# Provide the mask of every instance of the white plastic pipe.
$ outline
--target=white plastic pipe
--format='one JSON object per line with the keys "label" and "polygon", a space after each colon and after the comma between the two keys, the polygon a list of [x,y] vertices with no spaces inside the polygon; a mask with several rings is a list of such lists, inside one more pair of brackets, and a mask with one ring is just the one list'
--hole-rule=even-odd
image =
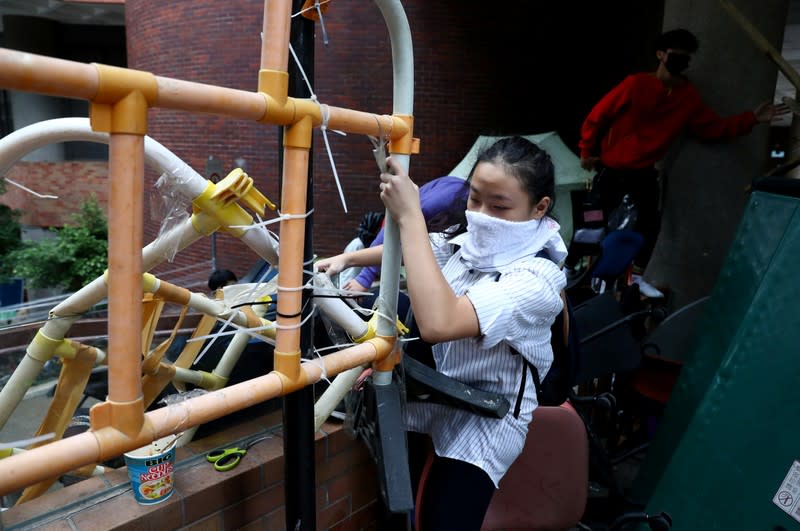
{"label": "white plastic pipe", "polygon": [[[391,40],[393,67],[393,114],[413,116],[414,83],[413,50],[410,27],[400,0],[375,0],[386,22]],[[377,307],[380,314],[388,318],[378,318],[377,333],[383,336],[396,336],[397,300],[398,302],[401,255],[399,231],[395,222],[386,210],[384,230],[384,242],[378,303]],[[356,367],[338,375],[315,404],[315,426],[317,430],[354,384],[364,367]],[[372,376],[373,382],[379,385],[391,383],[391,371],[376,371]],[[404,169],[409,170],[409,156],[405,154],[392,154],[393,159],[399,162]],[[325,309],[333,314],[345,316],[344,312],[332,307]],[[317,299],[317,304],[322,306],[321,300]]]}
{"label": "white plastic pipe", "polygon": [[[391,42],[393,69],[393,114],[413,116],[414,77],[413,58],[413,48],[409,24],[400,0],[376,0],[376,4],[380,10],[386,22]],[[389,336],[397,333],[395,325],[398,299],[401,256],[399,232],[395,222],[387,211],[385,216],[386,222],[384,228],[384,247],[381,267],[380,290],[378,309],[380,314],[389,317],[378,319],[377,331],[379,335]],[[409,167],[409,156],[405,154],[393,154],[392,156],[407,172]]]}
{"label": "white plastic pipe", "polygon": [[[399,0],[376,0],[377,5],[381,11],[386,22],[391,42],[393,66],[393,114],[413,116],[414,85],[413,50],[410,27],[403,6]],[[381,315],[388,316],[388,319],[378,318],[377,333],[384,336],[396,335],[397,306],[399,291],[400,265],[402,258],[400,243],[399,228],[386,210],[384,233],[384,249],[381,267],[380,294],[378,302],[378,309]],[[376,385],[390,384],[392,376],[391,371],[376,371],[372,377]],[[410,160],[408,154],[392,154],[393,158],[408,172]]]}
{"label": "white plastic pipe", "polygon": [[352,368],[337,375],[326,390],[319,398],[315,404],[314,411],[314,430],[318,431],[322,425],[330,416],[340,402],[354,385],[358,378],[367,367],[367,365],[363,365]]}
{"label": "white plastic pipe", "polygon": [[[109,144],[109,134],[92,131],[88,118],[71,117],[54,119],[35,123],[20,129],[0,139],[0,175],[4,175],[12,166],[28,153],[49,144],[70,141],[83,141]],[[166,173],[174,182],[180,192],[189,200],[193,200],[203,192],[208,185],[208,181],[168,149],[152,138],[145,136],[145,160],[148,165],[162,173]],[[278,264],[278,244],[265,228],[258,227],[244,232],[241,240],[269,263]],[[170,254],[167,250],[154,248],[150,250],[161,261]],[[203,235],[198,234],[192,239],[182,235],[180,250]],[[171,238],[164,238],[169,249],[173,250],[175,240]],[[181,233],[189,232],[185,228]]]}
{"label": "white plastic pipe", "polygon": [[[109,144],[109,134],[92,131],[88,118],[73,117],[53,119],[35,123],[15,131],[0,139],[0,175],[4,175],[17,162],[28,153],[49,144],[70,141],[83,141]],[[81,314],[108,296],[104,277],[98,277],[55,307],[50,313],[54,318],[44,324],[41,331],[44,336],[55,341],[62,341],[71,326]],[[144,149],[146,163],[155,169],[174,178],[178,189],[190,200],[203,193],[209,182],[160,143],[149,137],[145,137]],[[11,414],[20,403],[31,382],[35,380],[47,360],[34,359],[27,354],[0,392],[0,429],[4,426]],[[188,219],[146,246],[142,251],[144,270],[149,270],[165,260],[175,249],[182,250],[205,235],[195,231],[192,221]],[[241,240],[269,263],[277,263],[277,243],[264,228],[258,227],[243,234]]]}
{"label": "white plastic pipe", "polygon": [[[349,306],[340,298],[319,296],[314,299],[315,304],[325,315],[329,317],[340,326],[353,338],[358,338],[364,336],[368,330],[368,324]],[[313,276],[314,292],[315,295],[322,295],[339,293],[326,273],[318,272]]]}
{"label": "white plastic pipe", "polygon": [[[82,141],[109,144],[109,134],[92,131],[88,118],[71,117],[41,121],[17,130],[0,139],[0,175],[4,175],[12,166],[28,153],[49,144],[70,141]],[[197,197],[205,188],[208,182],[184,162],[161,144],[149,137],[145,137],[145,157],[147,164],[161,172],[170,172],[182,186],[181,191],[190,198]]]}

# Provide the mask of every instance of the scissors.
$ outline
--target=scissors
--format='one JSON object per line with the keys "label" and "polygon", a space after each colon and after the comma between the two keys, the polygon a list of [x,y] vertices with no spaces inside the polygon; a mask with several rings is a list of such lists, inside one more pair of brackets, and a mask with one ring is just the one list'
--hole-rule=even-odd
{"label": "scissors", "polygon": [[252,440],[241,447],[237,446],[212,451],[208,453],[206,457],[207,461],[213,463],[214,469],[218,471],[227,471],[232,469],[238,465],[241,460],[246,454],[248,449],[257,443],[269,438],[271,436],[264,436]]}

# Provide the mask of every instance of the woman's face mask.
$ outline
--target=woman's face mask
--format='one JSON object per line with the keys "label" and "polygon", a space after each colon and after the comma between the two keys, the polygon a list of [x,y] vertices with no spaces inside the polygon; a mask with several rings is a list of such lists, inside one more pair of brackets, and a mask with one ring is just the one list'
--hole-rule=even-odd
{"label": "woman's face mask", "polygon": [[[558,248],[557,252],[549,253],[556,263],[566,255],[566,249],[558,233],[559,226],[552,218],[537,219],[521,222],[509,221],[477,212],[466,211],[468,236],[461,246],[462,256],[470,266],[481,271],[494,271],[521,258],[534,255],[546,248]],[[559,253],[563,251],[563,256]]]}
{"label": "woman's face mask", "polygon": [[669,51],[668,50],[666,59],[664,63],[665,67],[670,74],[676,76],[681,74],[688,68],[691,56],[689,54],[677,52]]}

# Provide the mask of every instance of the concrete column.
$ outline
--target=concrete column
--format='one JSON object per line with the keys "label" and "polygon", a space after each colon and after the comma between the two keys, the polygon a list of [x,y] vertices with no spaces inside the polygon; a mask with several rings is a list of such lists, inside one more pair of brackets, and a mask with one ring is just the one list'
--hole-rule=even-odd
{"label": "concrete column", "polygon": [[[663,196],[664,213],[662,231],[645,277],[655,284],[668,286],[674,294],[673,304],[676,308],[711,292],[748,199],[747,188],[753,178],[765,170],[769,153],[767,125],[758,125],[749,135],[724,143],[703,143],[687,138],[676,143],[664,163]],[[663,29],[685,27],[698,36],[700,46],[687,73],[709,106],[723,117],[754,109],[760,102],[773,99],[778,69],[756,46],[718,1],[666,0]],[[776,49],[780,50],[788,11],[788,0],[737,0],[733,3]]]}

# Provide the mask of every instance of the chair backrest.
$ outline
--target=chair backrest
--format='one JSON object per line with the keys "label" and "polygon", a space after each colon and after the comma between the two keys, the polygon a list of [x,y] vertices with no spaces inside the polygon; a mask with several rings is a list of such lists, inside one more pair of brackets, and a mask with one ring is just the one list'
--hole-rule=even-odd
{"label": "chair backrest", "polygon": [[643,396],[663,405],[667,404],[682,367],[689,358],[698,328],[698,323],[703,315],[705,304],[710,296],[705,296],[693,301],[671,314],[659,324],[657,328],[643,340],[641,347],[642,353],[642,364],[634,374],[631,384],[634,390]]}
{"label": "chair backrest", "polygon": [[632,231],[612,231],[606,235],[601,244],[602,251],[591,272],[591,276],[605,280],[611,280],[615,279],[623,274],[643,245],[644,239],[640,233]]}
{"label": "chair backrest", "polygon": [[638,312],[628,314],[613,292],[604,292],[574,307],[572,325],[579,337],[580,361],[577,383],[583,383],[594,378],[632,370],[639,366],[641,357],[640,346],[636,331],[639,324]]}
{"label": "chair backrest", "polygon": [[585,424],[569,403],[558,406],[537,408],[534,413],[534,420],[530,425],[524,449],[502,480],[499,489],[495,492],[483,522],[482,531],[527,531],[567,529],[576,525],[584,513],[588,494],[589,446]]}

